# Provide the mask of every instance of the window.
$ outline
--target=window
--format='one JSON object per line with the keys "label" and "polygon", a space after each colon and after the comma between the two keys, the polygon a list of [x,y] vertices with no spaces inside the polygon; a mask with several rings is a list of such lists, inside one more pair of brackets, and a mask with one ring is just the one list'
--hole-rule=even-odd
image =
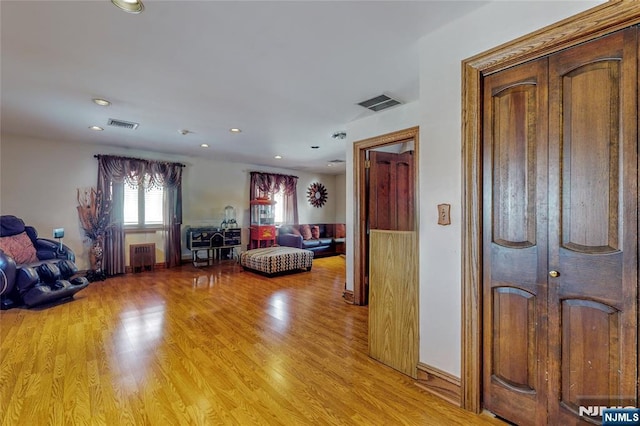
{"label": "window", "polygon": [[142,187],[137,188],[133,188],[126,184],[124,186],[124,225],[128,227],[156,227],[163,224],[163,188],[156,188],[146,189]]}
{"label": "window", "polygon": [[278,191],[272,194],[272,200],[276,202],[274,206],[274,216],[275,224],[279,225],[284,223],[284,191]]}

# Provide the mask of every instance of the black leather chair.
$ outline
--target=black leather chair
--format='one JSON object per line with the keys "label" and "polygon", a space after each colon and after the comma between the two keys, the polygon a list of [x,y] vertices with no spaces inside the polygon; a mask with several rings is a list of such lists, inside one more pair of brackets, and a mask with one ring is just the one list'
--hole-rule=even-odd
{"label": "black leather chair", "polygon": [[11,215],[2,215],[0,219],[0,309],[7,309],[18,306],[25,305],[29,307],[51,303],[61,300],[71,298],[79,291],[88,286],[89,282],[85,277],[76,276],[78,269],[74,262],[75,258],[73,251],[66,246],[55,241],[38,237],[37,231],[32,226],[26,226],[21,219]]}

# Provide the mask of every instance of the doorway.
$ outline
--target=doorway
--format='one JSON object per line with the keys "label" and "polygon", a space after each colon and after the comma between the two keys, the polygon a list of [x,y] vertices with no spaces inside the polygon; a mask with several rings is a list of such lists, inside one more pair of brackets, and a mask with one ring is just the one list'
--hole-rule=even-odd
{"label": "doorway", "polygon": [[[360,141],[354,143],[354,185],[356,199],[354,205],[355,220],[354,233],[354,290],[353,303],[357,305],[366,305],[368,301],[369,233],[369,206],[367,169],[369,158],[369,153],[374,150],[384,150],[384,148],[413,141],[413,178],[414,184],[412,189],[413,195],[413,230],[418,230],[418,216],[417,212],[418,200],[418,157],[419,149],[418,126]],[[413,247],[414,252],[417,253],[419,247]]]}

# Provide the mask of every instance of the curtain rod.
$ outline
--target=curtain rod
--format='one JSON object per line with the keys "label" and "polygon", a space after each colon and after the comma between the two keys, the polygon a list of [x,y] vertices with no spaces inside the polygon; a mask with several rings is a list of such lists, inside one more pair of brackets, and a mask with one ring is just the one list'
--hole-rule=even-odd
{"label": "curtain rod", "polygon": [[253,173],[270,174],[276,175],[289,176],[295,178],[299,178],[298,176],[290,175],[283,173],[270,172],[260,171],[255,171],[249,170],[249,173]]}
{"label": "curtain rod", "polygon": [[[125,158],[134,160],[145,161],[151,161],[168,163],[172,164],[176,164],[184,168],[187,165],[180,163],[176,162],[172,162],[157,160],[153,160],[143,159],[131,157],[118,156],[113,156],[115,157]],[[98,159],[103,156],[112,156],[114,155],[100,155],[96,154],[95,156],[94,154],[94,158]]]}

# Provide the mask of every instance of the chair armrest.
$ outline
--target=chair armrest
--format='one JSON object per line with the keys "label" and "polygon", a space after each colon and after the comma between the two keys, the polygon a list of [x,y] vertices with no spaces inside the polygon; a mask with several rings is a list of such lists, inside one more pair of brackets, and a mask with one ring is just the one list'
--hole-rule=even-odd
{"label": "chair armrest", "polygon": [[56,241],[43,238],[36,238],[35,248],[37,253],[38,260],[61,259],[67,259],[75,263],[75,254],[69,247]]}
{"label": "chair armrest", "polygon": [[299,235],[284,233],[286,234],[279,235],[277,240],[280,246],[284,246],[298,248],[302,248],[302,243],[303,239],[301,235]]}
{"label": "chair armrest", "polygon": [[13,288],[15,284],[16,270],[16,266],[15,261],[11,257],[6,255],[1,249],[0,251],[0,295],[5,295],[10,293]]}
{"label": "chair armrest", "polygon": [[26,265],[21,267],[17,270],[16,279],[16,287],[20,295],[22,295],[36,284],[40,282],[39,276],[35,268]]}

